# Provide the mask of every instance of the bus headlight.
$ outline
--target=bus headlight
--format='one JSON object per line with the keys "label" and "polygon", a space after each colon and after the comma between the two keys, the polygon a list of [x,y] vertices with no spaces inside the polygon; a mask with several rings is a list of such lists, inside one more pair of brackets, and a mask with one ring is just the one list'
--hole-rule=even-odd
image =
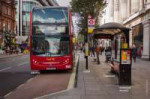
{"label": "bus headlight", "polygon": [[33,60],[33,63],[35,64],[39,63],[35,60]]}
{"label": "bus headlight", "polygon": [[62,63],[67,64],[69,63],[69,58],[68,58]]}
{"label": "bus headlight", "polygon": [[66,65],[66,68],[71,68],[71,65]]}

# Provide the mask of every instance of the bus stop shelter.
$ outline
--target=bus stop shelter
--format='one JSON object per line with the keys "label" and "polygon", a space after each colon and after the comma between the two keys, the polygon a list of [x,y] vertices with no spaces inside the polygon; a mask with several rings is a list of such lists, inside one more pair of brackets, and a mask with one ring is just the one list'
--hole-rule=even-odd
{"label": "bus stop shelter", "polygon": [[[117,44],[121,47],[115,47],[115,49],[114,53],[111,54],[115,54],[113,58],[119,63],[119,72],[118,70],[119,76],[119,85],[131,85],[131,62],[132,64],[131,50],[129,48],[129,33],[130,29],[126,27],[119,23],[111,22],[109,23],[104,24],[99,27],[94,29],[94,39],[111,39],[113,41],[117,41],[115,40],[119,38],[120,40],[119,39],[119,44]],[[121,46],[124,45],[125,45],[126,43],[126,47]],[[121,54],[124,53],[126,54]]]}

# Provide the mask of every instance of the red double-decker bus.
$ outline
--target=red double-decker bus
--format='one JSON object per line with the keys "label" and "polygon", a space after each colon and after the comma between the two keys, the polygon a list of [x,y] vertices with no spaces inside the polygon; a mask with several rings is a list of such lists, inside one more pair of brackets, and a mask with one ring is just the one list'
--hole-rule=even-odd
{"label": "red double-decker bus", "polygon": [[71,13],[69,8],[65,7],[46,7],[42,8],[33,8],[33,9],[31,13],[30,32],[30,60],[31,70],[61,70],[72,69],[73,67],[73,56],[72,39],[71,20]]}

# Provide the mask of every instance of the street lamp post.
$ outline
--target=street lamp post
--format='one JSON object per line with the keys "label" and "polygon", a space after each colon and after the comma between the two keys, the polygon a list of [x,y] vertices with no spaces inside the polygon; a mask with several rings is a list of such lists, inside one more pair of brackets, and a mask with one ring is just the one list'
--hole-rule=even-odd
{"label": "street lamp post", "polygon": [[86,28],[85,33],[85,52],[86,64],[86,70],[88,70],[88,55],[89,51],[88,40],[88,33]]}

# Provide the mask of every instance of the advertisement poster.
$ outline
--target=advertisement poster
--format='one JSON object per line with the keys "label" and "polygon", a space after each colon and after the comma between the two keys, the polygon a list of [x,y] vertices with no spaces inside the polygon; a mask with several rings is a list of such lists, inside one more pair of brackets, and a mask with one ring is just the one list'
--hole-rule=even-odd
{"label": "advertisement poster", "polygon": [[121,64],[131,64],[131,50],[121,50]]}

